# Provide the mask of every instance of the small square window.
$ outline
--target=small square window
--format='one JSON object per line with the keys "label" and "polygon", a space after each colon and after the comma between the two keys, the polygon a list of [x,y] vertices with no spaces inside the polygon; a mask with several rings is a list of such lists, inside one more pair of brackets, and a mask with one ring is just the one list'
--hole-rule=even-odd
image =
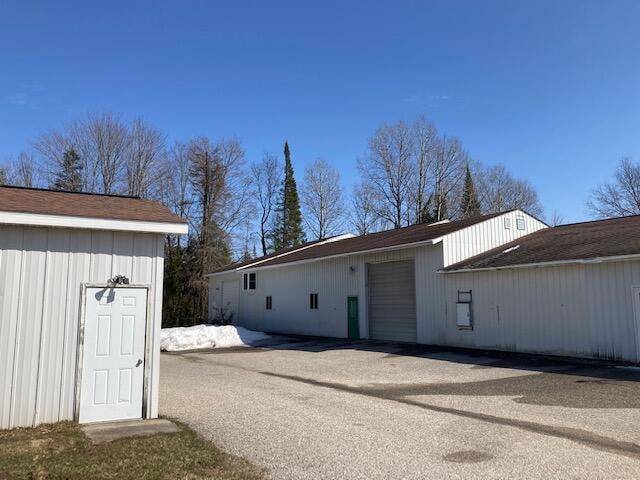
{"label": "small square window", "polygon": [[517,218],[516,219],[516,226],[517,230],[525,230],[525,220],[523,217],[519,217]]}
{"label": "small square window", "polygon": [[314,293],[310,294],[310,309],[318,309],[318,295],[317,293]]}
{"label": "small square window", "polygon": [[256,273],[245,273],[243,276],[243,289],[246,290],[256,290]]}
{"label": "small square window", "polygon": [[266,310],[272,310],[272,296],[266,296],[266,304],[265,306]]}
{"label": "small square window", "polygon": [[511,229],[511,218],[507,217],[505,217],[504,220],[504,228],[507,229]]}

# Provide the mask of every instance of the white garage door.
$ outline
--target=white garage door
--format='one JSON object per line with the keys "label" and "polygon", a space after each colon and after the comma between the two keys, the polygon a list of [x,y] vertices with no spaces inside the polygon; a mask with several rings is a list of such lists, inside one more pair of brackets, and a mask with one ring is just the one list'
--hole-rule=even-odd
{"label": "white garage door", "polygon": [[143,288],[87,288],[84,331],[84,340],[79,422],[92,422],[140,418],[142,414],[146,320],[147,290]]}
{"label": "white garage door", "polygon": [[370,338],[374,339],[407,342],[417,342],[416,327],[415,286],[414,260],[369,264],[368,275],[369,309]]}

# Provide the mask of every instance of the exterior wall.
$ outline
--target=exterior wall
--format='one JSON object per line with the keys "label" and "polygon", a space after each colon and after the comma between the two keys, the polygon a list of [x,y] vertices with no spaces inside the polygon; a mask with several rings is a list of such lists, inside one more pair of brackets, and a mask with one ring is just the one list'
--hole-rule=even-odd
{"label": "exterior wall", "polygon": [[[209,277],[209,311],[212,312],[221,306],[221,282],[233,278],[242,279],[242,273],[256,272],[257,288],[253,291],[240,290],[240,307],[236,318],[239,324],[251,329],[272,332],[320,336],[347,337],[347,296],[358,296],[360,327],[360,333],[363,338],[367,338],[369,333],[367,317],[366,264],[414,258],[419,250],[412,248],[383,253],[350,256],[280,267],[247,270]],[[318,310],[309,309],[309,297],[310,293],[318,293]],[[272,310],[265,310],[265,299],[268,295],[272,296]]]}
{"label": "exterior wall", "polygon": [[117,274],[127,275],[132,283],[152,285],[150,291],[152,311],[147,314],[153,323],[150,354],[147,362],[152,381],[147,397],[147,417],[156,417],[158,412],[159,368],[159,342],[161,322],[163,259],[163,235],[37,227],[0,226],[0,428],[37,425],[41,423],[70,420],[74,418],[80,297],[81,284],[88,282],[103,283]]}
{"label": "exterior wall", "polygon": [[[347,296],[359,296],[360,334],[362,338],[369,338],[367,284],[367,264],[415,258],[417,338],[418,343],[433,344],[445,344],[447,337],[447,304],[444,300],[446,294],[443,276],[436,272],[447,264],[455,263],[545,227],[543,223],[516,210],[446,236],[438,244],[409,248],[401,248],[384,252],[352,255],[303,263],[251,269],[209,276],[209,313],[222,306],[221,290],[222,281],[236,278],[240,280],[239,310],[235,319],[237,323],[250,329],[282,333],[338,337],[347,337]],[[257,272],[257,289],[253,291],[242,291],[242,273]],[[319,293],[319,310],[309,310],[309,293]],[[525,230],[516,230],[516,218],[518,214],[525,217]],[[265,310],[265,298],[269,294],[273,299],[273,310]],[[504,229],[504,217],[511,218],[511,229]]]}
{"label": "exterior wall", "polygon": [[[515,351],[621,360],[639,362],[637,339],[638,325],[634,311],[632,286],[640,285],[640,260],[593,264],[576,264],[467,273],[442,274],[446,285],[446,294],[444,303],[446,330],[441,344]],[[473,330],[457,330],[455,312],[458,290],[472,290],[472,304]]]}

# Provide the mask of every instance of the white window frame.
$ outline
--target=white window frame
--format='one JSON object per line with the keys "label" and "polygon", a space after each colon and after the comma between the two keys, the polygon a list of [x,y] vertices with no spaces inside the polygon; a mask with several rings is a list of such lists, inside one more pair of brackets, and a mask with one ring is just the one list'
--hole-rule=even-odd
{"label": "white window frame", "polygon": [[[255,291],[257,288],[257,276],[255,272],[250,272],[248,273],[244,273],[243,276],[242,286],[244,291]],[[252,282],[252,276],[253,278],[253,287],[251,286]]]}

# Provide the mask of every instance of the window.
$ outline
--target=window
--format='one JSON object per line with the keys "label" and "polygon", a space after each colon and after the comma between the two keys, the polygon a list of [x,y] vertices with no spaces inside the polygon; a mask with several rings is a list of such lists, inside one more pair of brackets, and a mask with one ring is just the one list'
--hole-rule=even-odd
{"label": "window", "polygon": [[504,228],[507,229],[511,229],[511,218],[507,217],[505,217],[504,220]]}
{"label": "window", "polygon": [[243,289],[246,290],[255,290],[256,288],[256,273],[245,273],[243,276]]}
{"label": "window", "polygon": [[516,220],[516,226],[517,230],[525,230],[525,221],[524,217],[517,217]]}
{"label": "window", "polygon": [[318,309],[318,295],[317,293],[314,293],[310,294],[310,309]]}
{"label": "window", "polygon": [[272,296],[266,296],[266,307],[265,305],[266,310],[272,310]]}

